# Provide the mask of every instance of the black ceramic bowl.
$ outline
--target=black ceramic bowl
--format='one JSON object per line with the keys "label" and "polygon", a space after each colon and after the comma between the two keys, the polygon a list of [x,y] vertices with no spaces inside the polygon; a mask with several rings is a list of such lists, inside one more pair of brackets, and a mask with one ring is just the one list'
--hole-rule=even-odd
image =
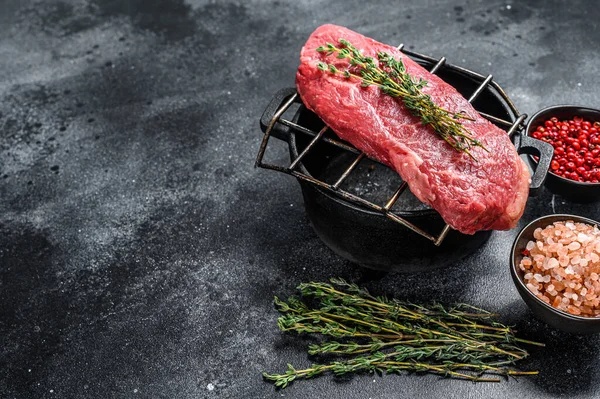
{"label": "black ceramic bowl", "polygon": [[[590,202],[600,200],[600,183],[589,183],[577,182],[554,174],[550,170],[546,179],[545,186],[553,193],[575,202]],[[576,116],[580,117],[591,122],[600,122],[600,110],[591,108],[569,105],[556,105],[541,110],[530,118],[526,128],[526,133],[529,137],[541,124],[553,117],[557,117],[559,120],[570,119]],[[535,163],[535,161],[531,156],[531,160]]]}
{"label": "black ceramic bowl", "polygon": [[567,332],[581,334],[588,334],[600,332],[600,317],[593,318],[576,316],[554,308],[538,298],[528,289],[523,281],[523,273],[518,266],[522,257],[522,253],[528,242],[533,239],[533,233],[538,227],[543,228],[555,222],[571,220],[575,222],[581,222],[596,225],[600,225],[600,223],[590,219],[578,216],[565,214],[556,214],[546,216],[536,219],[523,228],[517,236],[512,247],[510,259],[510,269],[512,278],[520,295],[537,318],[556,328]]}

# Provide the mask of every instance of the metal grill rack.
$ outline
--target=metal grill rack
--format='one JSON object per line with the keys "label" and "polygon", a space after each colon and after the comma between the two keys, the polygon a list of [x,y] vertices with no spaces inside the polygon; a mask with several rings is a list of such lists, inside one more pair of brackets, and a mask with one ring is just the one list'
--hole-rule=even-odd
{"label": "metal grill rack", "polygon": [[[437,235],[432,235],[394,212],[391,209],[398,199],[407,188],[407,183],[403,181],[387,201],[383,204],[377,204],[340,188],[341,184],[352,172],[357,165],[367,156],[347,142],[334,138],[324,137],[329,127],[325,126],[317,132],[283,118],[284,113],[295,103],[301,102],[296,92],[277,109],[267,127],[257,157],[255,166],[285,173],[324,189],[328,192],[377,212],[398,223],[433,242],[437,246],[441,245],[451,228],[447,223]],[[511,137],[526,118],[527,114],[520,114],[513,103],[499,85],[493,81],[493,75],[484,76],[467,69],[447,63],[445,56],[438,59],[404,49],[403,43],[396,48],[418,62],[420,60],[435,65],[430,69],[430,73],[435,74],[443,65],[463,74],[477,82],[481,82],[477,88],[471,95],[468,100],[471,104],[489,85],[497,92],[507,104],[516,117],[516,121],[512,122],[478,111],[481,116],[504,128]],[[297,168],[302,159],[313,149],[318,142],[324,142],[356,155],[354,160],[333,184],[330,184],[304,173]],[[297,157],[286,167],[265,162],[263,160],[268,143],[274,128],[278,123],[290,128],[297,132],[313,138]]]}

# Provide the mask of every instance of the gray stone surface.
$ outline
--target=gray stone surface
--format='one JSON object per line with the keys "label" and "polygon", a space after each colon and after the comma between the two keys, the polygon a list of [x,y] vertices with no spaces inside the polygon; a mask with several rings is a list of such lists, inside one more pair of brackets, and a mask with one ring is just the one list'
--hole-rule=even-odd
{"label": "gray stone surface", "polygon": [[[326,21],[341,24],[389,44],[398,43],[480,72],[493,74],[522,112],[532,113],[548,104],[571,103],[599,107],[600,11],[591,1],[471,1],[413,0],[400,2],[326,1],[41,0],[1,0],[0,5],[0,371],[0,396],[8,398],[111,398],[115,397],[220,398],[557,397],[599,397],[600,343],[597,336],[570,336],[538,322],[520,299],[507,271],[508,250],[517,231],[496,232],[483,248],[459,264],[436,273],[381,276],[340,259],[320,242],[305,219],[300,189],[292,178],[252,167],[260,139],[258,117],[275,91],[293,85],[300,47],[313,29]],[[279,333],[272,295],[288,296],[301,281],[326,279],[337,275],[366,285],[374,292],[418,300],[464,301],[499,312],[525,336],[548,343],[544,350],[534,350],[523,368],[540,369],[540,376],[492,384],[474,384],[428,376],[358,376],[348,379],[320,378],[278,391],[262,380],[260,372],[284,370],[286,363],[311,364],[304,351],[309,341]],[[598,204],[575,205],[546,193],[530,200],[521,224],[548,213],[567,211],[600,220]],[[271,157],[286,160],[283,147]]]}

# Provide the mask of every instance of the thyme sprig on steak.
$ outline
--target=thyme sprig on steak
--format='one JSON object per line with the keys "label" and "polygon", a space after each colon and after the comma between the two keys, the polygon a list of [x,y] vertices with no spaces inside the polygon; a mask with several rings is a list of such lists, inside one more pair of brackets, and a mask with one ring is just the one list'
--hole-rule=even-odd
{"label": "thyme sprig on steak", "polygon": [[471,158],[475,159],[471,152],[472,147],[480,147],[487,151],[483,144],[475,138],[471,134],[462,124],[460,120],[474,120],[463,114],[451,112],[435,104],[429,96],[421,91],[429,83],[421,78],[417,81],[410,76],[400,58],[397,60],[386,52],[377,52],[377,61],[373,57],[365,56],[347,40],[339,39],[340,48],[331,43],[318,47],[316,51],[335,56],[340,59],[349,59],[349,68],[341,71],[335,65],[319,62],[317,66],[321,70],[341,75],[348,79],[357,79],[361,81],[361,86],[366,87],[373,85],[379,87],[383,93],[401,99],[404,104],[415,116],[419,117],[424,125],[429,125],[443,139],[455,149],[467,153]]}

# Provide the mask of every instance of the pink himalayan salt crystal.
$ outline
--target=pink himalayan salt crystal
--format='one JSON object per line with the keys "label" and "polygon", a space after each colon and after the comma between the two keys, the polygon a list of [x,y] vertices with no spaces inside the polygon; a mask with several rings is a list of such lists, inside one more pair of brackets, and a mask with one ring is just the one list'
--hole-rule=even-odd
{"label": "pink himalayan salt crystal", "polygon": [[557,308],[561,305],[562,299],[560,296],[556,296],[552,304],[553,307]]}
{"label": "pink himalayan salt crystal", "polygon": [[581,310],[578,307],[571,305],[567,307],[567,311],[572,314],[576,315],[580,315],[581,314]]}
{"label": "pink himalayan salt crystal", "polygon": [[583,233],[579,233],[577,236],[577,241],[581,243],[582,244],[586,243],[591,240],[594,239]]}
{"label": "pink himalayan salt crystal", "polygon": [[579,262],[579,265],[582,267],[586,267],[588,264],[588,260],[585,258],[581,258]]}
{"label": "pink himalayan salt crystal", "polygon": [[535,241],[528,241],[526,248],[530,254],[522,259],[519,265],[521,270],[525,271],[524,280],[528,288],[541,300],[556,308],[572,314],[593,317],[600,317],[600,297],[595,293],[600,292],[600,230],[595,226],[568,221],[566,222],[557,222],[542,229],[536,229],[534,236]]}
{"label": "pink himalayan salt crystal", "polygon": [[547,269],[551,269],[559,266],[559,261],[555,258],[549,258],[547,262],[546,270]]}
{"label": "pink himalayan salt crystal", "polygon": [[538,290],[537,285],[531,284],[532,283],[527,283],[526,285],[528,289],[535,293],[538,293]]}
{"label": "pink himalayan salt crystal", "polygon": [[545,258],[545,255],[539,254],[537,254],[533,256],[533,259],[536,264],[542,264]]}

